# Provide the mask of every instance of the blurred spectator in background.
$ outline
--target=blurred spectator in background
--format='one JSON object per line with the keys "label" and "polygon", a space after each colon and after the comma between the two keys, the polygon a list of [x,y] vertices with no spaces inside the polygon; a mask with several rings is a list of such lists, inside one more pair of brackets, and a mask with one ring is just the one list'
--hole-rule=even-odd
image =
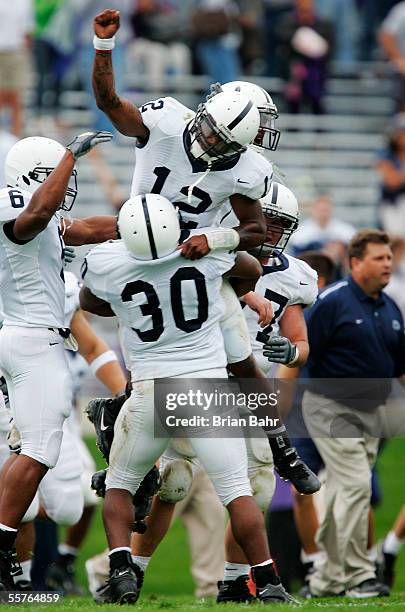
{"label": "blurred spectator in background", "polygon": [[330,194],[323,193],[319,195],[312,205],[309,218],[300,223],[299,228],[290,240],[294,255],[299,255],[302,251],[315,250],[321,250],[325,253],[330,256],[339,271],[345,265],[346,249],[349,242],[356,231],[354,227],[334,216],[334,207]]}
{"label": "blurred spectator in background", "polygon": [[370,61],[374,59],[375,54],[377,47],[377,35],[378,29],[381,23],[393,6],[398,3],[398,0],[356,0],[359,12],[359,24],[360,28],[359,37],[359,60],[364,61]]}
{"label": "blurred spectator in background", "polygon": [[390,234],[405,237],[405,113],[401,113],[394,118],[388,134],[388,140],[386,149],[380,152],[378,161],[376,165],[377,170],[381,178],[381,196],[379,208],[379,219],[382,227]]}
{"label": "blurred spectator in background", "polygon": [[6,181],[4,171],[4,166],[6,157],[8,153],[11,148],[18,140],[16,136],[11,133],[0,127],[0,189],[6,186]]}
{"label": "blurred spectator in background", "polygon": [[263,32],[262,28],[263,20],[263,0],[237,0],[241,13],[239,19],[239,24],[241,28],[242,39],[239,53],[242,64],[242,69],[244,74],[262,75],[266,74],[266,67],[263,55],[263,48],[265,43],[264,36],[267,36],[267,32]]}
{"label": "blurred spectator in background", "polygon": [[129,45],[127,62],[128,60],[130,68],[133,63],[137,71],[141,68],[140,72],[146,75],[151,88],[160,88],[164,75],[187,75],[191,73],[191,52],[187,44],[189,37],[189,23],[194,0],[186,0],[182,2],[170,0],[137,0],[137,8],[132,18],[132,22],[137,38]]}
{"label": "blurred spectator in background", "polygon": [[21,136],[23,121],[22,95],[26,82],[28,72],[27,67],[27,57],[25,52],[30,43],[33,26],[32,4],[30,0],[21,0],[9,3],[4,0],[0,3],[0,113],[4,107],[10,110],[10,129],[17,137]]}
{"label": "blurred spectator in background", "polygon": [[381,26],[379,34],[379,42],[389,61],[394,71],[394,85],[398,111],[405,111],[405,1],[402,1],[391,9]]}
{"label": "blurred spectator in background", "polygon": [[393,255],[393,272],[390,281],[385,290],[388,294],[396,303],[400,309],[405,321],[405,239],[403,238],[394,237],[391,242],[391,247]]}
{"label": "blurred spectator in background", "polygon": [[37,119],[37,129],[39,133],[46,132],[51,128],[50,121],[51,117],[56,120],[58,119],[62,77],[61,67],[59,61],[61,59],[57,49],[53,43],[47,39],[46,33],[54,17],[63,4],[67,4],[69,0],[33,0],[35,23],[33,43],[33,57],[36,81],[34,91],[33,105]]}
{"label": "blurred spectator in background", "polygon": [[284,75],[287,82],[285,94],[288,105],[289,113],[299,113],[304,104],[309,106],[310,111],[317,115],[325,112],[323,103],[328,65],[331,53],[333,41],[333,24],[317,15],[314,0],[295,0],[295,10],[285,15],[279,22],[278,33],[280,52],[284,65]]}
{"label": "blurred spectator in background", "polygon": [[359,16],[355,0],[316,0],[316,11],[319,16],[333,23],[335,34],[335,41],[333,59],[339,62],[342,69],[350,71],[356,58],[356,50],[359,31]]}
{"label": "blurred spectator in background", "polygon": [[278,26],[281,18],[285,15],[290,12],[294,5],[294,0],[263,0],[264,16],[263,23],[264,47],[266,66],[266,75],[271,76],[280,77],[282,73],[282,63],[278,46]]}
{"label": "blurred spectator in background", "polygon": [[[97,108],[92,88],[92,69],[94,56],[93,37],[93,20],[95,16],[106,8],[106,0],[68,0],[76,20],[76,42],[77,48],[76,60],[84,89],[89,93],[89,102],[93,115],[93,129],[115,131],[111,123],[104,113]],[[113,54],[114,76],[117,91],[125,91],[124,79],[126,47],[132,38],[131,18],[136,6],[136,0],[114,0],[113,7],[121,12],[120,27],[117,37],[117,42]]]}
{"label": "blurred spectator in background", "polygon": [[196,59],[203,74],[209,75],[211,81],[223,83],[239,79],[241,67],[238,51],[241,41],[241,36],[239,26],[239,10],[237,4],[232,0],[197,0],[195,10],[192,15],[192,28],[195,45]]}

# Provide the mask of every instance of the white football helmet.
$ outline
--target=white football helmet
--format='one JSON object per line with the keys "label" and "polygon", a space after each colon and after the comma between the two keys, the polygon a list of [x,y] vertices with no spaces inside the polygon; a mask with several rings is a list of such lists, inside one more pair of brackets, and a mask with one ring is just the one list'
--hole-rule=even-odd
{"label": "white football helmet", "polygon": [[[52,171],[58,164],[66,152],[66,148],[56,141],[45,137],[28,137],[17,142],[10,150],[7,155],[5,162],[5,174],[7,186],[14,187],[33,193],[46,179]],[[71,179],[63,201],[60,208],[69,211],[72,207],[77,196],[77,171],[73,170]]]}
{"label": "white football helmet", "polygon": [[[292,234],[298,229],[299,219],[299,208],[297,200],[293,192],[284,185],[274,181],[271,185],[269,192],[261,201],[262,208],[266,222],[267,231],[266,234],[266,241],[253,252],[264,257],[272,255],[273,251],[282,252],[285,248]],[[279,235],[274,241],[273,234]]]}
{"label": "white football helmet", "polygon": [[118,221],[118,229],[127,249],[137,259],[146,261],[159,259],[174,252],[179,243],[180,235],[180,225],[178,212],[171,202],[163,196],[156,194],[147,194],[133,197],[126,201],[119,212]]}
{"label": "white football helmet", "polygon": [[213,92],[217,91],[232,92],[232,91],[239,92],[250,99],[257,108],[260,114],[260,127],[254,140],[252,143],[262,149],[276,151],[280,137],[280,131],[275,128],[275,121],[278,117],[278,110],[271,97],[264,88],[252,83],[245,81],[233,81],[222,85],[216,84],[211,86]]}
{"label": "white football helmet", "polygon": [[251,100],[238,92],[221,92],[199,106],[194,119],[189,126],[190,144],[190,152],[194,158],[208,162],[218,160],[226,160],[245,151],[248,144],[252,143],[258,132],[260,124],[260,116],[258,111]]}

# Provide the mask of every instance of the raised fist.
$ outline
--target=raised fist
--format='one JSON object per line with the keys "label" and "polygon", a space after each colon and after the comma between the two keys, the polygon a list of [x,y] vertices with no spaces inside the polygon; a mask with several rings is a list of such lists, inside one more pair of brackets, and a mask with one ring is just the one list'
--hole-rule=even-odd
{"label": "raised fist", "polygon": [[120,11],[109,9],[107,9],[95,16],[93,24],[94,26],[94,31],[97,36],[102,39],[106,39],[111,38],[115,35],[118,30],[120,26]]}

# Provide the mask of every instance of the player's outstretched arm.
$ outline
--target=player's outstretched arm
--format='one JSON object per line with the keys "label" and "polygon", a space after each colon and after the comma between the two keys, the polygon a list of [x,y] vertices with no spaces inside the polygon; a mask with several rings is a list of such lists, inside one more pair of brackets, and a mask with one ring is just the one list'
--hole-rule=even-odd
{"label": "player's outstretched arm", "polygon": [[127,381],[115,354],[101,337],[98,336],[87,320],[82,310],[78,309],[75,313],[71,321],[70,327],[71,331],[78,343],[78,351],[90,366],[93,372],[101,382],[103,382],[113,395],[124,393]]}
{"label": "player's outstretched arm", "polygon": [[240,225],[234,229],[239,233],[240,239],[238,250],[243,251],[248,251],[260,245],[265,241],[266,235],[266,225],[259,199],[255,201],[241,194],[236,194],[230,197],[231,204],[234,211],[239,220]]}
{"label": "player's outstretched arm", "polygon": [[120,21],[120,11],[107,9],[95,17],[93,24],[96,37],[95,41],[96,51],[93,66],[92,82],[97,106],[107,115],[118,131],[127,136],[137,137],[142,140],[147,140],[150,132],[143,122],[141,113],[134,104],[118,95],[115,88],[112,60],[112,50],[104,50],[99,47],[110,46],[102,41],[110,41],[119,29]]}
{"label": "player's outstretched arm", "polygon": [[65,244],[71,246],[78,246],[88,244],[96,244],[104,242],[108,240],[114,240],[118,238],[117,229],[117,216],[95,216],[82,219],[72,219],[69,226],[69,221],[63,221],[62,232]]}
{"label": "player's outstretched arm", "polygon": [[87,132],[76,137],[67,147],[67,151],[59,163],[32,196],[27,208],[18,216],[14,223],[13,230],[14,237],[18,240],[26,241],[32,239],[46,228],[51,219],[62,203],[77,159],[86,154],[97,144],[111,140],[112,136],[111,132]]}

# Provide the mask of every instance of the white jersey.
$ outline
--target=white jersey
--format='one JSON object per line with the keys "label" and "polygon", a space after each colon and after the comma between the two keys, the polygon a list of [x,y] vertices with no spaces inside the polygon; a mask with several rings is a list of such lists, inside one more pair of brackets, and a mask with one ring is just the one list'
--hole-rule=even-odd
{"label": "white jersey", "polygon": [[[165,97],[141,106],[142,118],[150,133],[147,144],[136,148],[136,161],[131,190],[131,197],[146,193],[159,193],[179,207],[185,228],[191,228],[212,226],[216,221],[219,209],[225,200],[234,194],[243,194],[254,201],[265,196],[269,189],[272,176],[272,165],[258,154],[250,149],[235,159],[224,163],[207,173],[207,164],[191,157],[186,146],[188,134],[186,127],[195,114],[172,97]],[[194,184],[190,204],[188,200],[188,190]]]}
{"label": "white jersey", "polygon": [[64,327],[68,328],[71,324],[71,322],[75,313],[80,307],[80,302],[79,297],[81,284],[78,279],[73,272],[67,271],[64,272],[65,282],[65,314]]}
{"label": "white jersey", "polygon": [[140,261],[131,256],[121,241],[109,241],[90,250],[83,267],[84,284],[98,297],[108,302],[119,319],[121,326],[120,334],[126,359],[134,380],[143,380],[181,375],[199,371],[226,367],[226,357],[219,323],[224,307],[220,294],[222,275],[233,266],[235,256],[222,252],[218,255],[214,251],[198,261],[185,260],[178,251],[162,259],[151,261]]}
{"label": "white jersey", "polygon": [[16,219],[29,203],[32,194],[17,189],[5,188],[0,190],[0,292],[2,296],[4,319],[4,324],[31,327],[64,327],[65,287],[63,277],[63,250],[64,246],[59,227],[59,219],[55,214],[46,228],[29,242],[16,241],[8,231],[7,222]]}
{"label": "white jersey", "polygon": [[262,355],[263,345],[268,336],[279,334],[279,322],[288,306],[299,304],[305,307],[311,306],[315,301],[318,293],[317,280],[317,273],[305,262],[286,254],[278,254],[277,257],[269,259],[268,265],[263,265],[263,275],[256,284],[255,291],[271,301],[274,315],[270,325],[263,329],[257,323],[258,314],[247,307],[243,308],[249,330],[253,353],[260,367],[266,371],[269,369],[269,361]]}

